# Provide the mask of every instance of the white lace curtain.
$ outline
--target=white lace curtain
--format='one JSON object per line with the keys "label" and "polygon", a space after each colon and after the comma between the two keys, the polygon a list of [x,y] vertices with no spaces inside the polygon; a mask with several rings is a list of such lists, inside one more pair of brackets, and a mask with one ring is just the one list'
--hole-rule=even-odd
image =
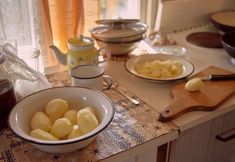
{"label": "white lace curtain", "polygon": [[41,68],[38,70],[43,71],[42,67],[47,65],[47,52],[45,46],[43,42],[43,35],[40,33],[43,33],[41,25],[39,7],[39,1],[37,0],[0,0],[0,43],[8,42],[15,46],[19,47],[17,49],[22,48],[30,46],[37,47],[40,49],[39,63]]}
{"label": "white lace curtain", "polygon": [[142,22],[147,24],[149,28],[148,30],[148,34],[154,31],[155,29],[156,31],[156,24],[158,20],[157,19],[157,15],[159,4],[162,0],[141,0],[141,5],[140,3],[141,8],[140,13],[141,20]]}
{"label": "white lace curtain", "polygon": [[28,8],[28,5],[27,0],[0,0],[0,15],[1,13],[0,20],[0,38],[3,40],[16,40],[19,46],[20,45],[31,44],[32,40],[31,41],[31,36],[30,21],[29,16],[27,12]]}

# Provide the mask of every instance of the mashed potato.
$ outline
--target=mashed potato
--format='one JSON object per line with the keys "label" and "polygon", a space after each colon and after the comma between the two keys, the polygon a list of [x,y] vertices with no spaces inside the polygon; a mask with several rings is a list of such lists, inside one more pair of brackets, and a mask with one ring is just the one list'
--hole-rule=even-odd
{"label": "mashed potato", "polygon": [[179,76],[183,71],[183,66],[179,61],[175,60],[167,60],[163,61],[157,60],[153,60],[155,61],[150,61],[143,63],[136,64],[134,67],[134,69],[137,73],[146,77],[153,78],[171,78]]}

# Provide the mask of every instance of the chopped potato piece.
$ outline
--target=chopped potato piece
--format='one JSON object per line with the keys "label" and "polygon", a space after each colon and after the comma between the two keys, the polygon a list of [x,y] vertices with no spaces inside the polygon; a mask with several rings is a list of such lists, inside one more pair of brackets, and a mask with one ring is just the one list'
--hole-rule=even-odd
{"label": "chopped potato piece", "polygon": [[31,131],[30,135],[33,137],[44,140],[50,140],[55,141],[53,140],[58,140],[58,139],[49,133],[44,131],[40,129],[35,129]]}
{"label": "chopped potato piece", "polygon": [[98,126],[98,121],[97,119],[89,110],[85,109],[80,109],[82,110],[78,111],[77,116],[77,123],[80,129],[83,134],[87,133],[94,129]]}
{"label": "chopped potato piece", "polygon": [[36,112],[33,116],[31,122],[31,128],[34,129],[39,129],[43,130],[47,132],[49,132],[52,126],[52,122],[51,121],[46,115],[46,114],[40,111],[38,112]]}
{"label": "chopped potato piece", "polygon": [[83,109],[87,109],[89,111],[96,117],[96,113],[94,109],[95,108],[90,107],[86,107]]}
{"label": "chopped potato piece", "polygon": [[199,78],[194,78],[190,80],[185,84],[185,89],[189,91],[193,91],[191,92],[195,91],[198,91],[202,88],[203,84],[202,80]]}
{"label": "chopped potato piece", "polygon": [[72,128],[72,124],[71,123],[67,118],[59,118],[61,119],[57,119],[52,126],[51,131],[50,133],[59,139],[60,139],[68,135]]}
{"label": "chopped potato piece", "polygon": [[73,109],[68,110],[65,114],[64,117],[64,118],[68,118],[66,119],[70,120],[71,124],[73,125],[77,123],[77,110]]}
{"label": "chopped potato piece", "polygon": [[60,99],[55,99],[51,100],[47,105],[46,104],[45,111],[47,115],[51,120],[53,122],[58,119],[64,116],[65,113],[68,109],[68,105],[67,101]]}
{"label": "chopped potato piece", "polygon": [[80,130],[78,125],[73,125],[72,129],[68,136],[68,140],[69,139],[81,136],[82,135],[83,135],[81,131],[82,130]]}

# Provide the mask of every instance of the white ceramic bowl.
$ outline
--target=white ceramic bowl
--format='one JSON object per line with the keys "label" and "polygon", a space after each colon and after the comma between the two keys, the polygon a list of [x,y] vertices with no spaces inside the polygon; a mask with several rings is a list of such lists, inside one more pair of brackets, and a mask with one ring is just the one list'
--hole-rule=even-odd
{"label": "white ceramic bowl", "polygon": [[104,42],[97,39],[96,40],[97,44],[102,48],[106,50],[112,55],[115,56],[126,55],[132,51],[136,48],[137,48],[139,44],[142,39],[130,42],[124,42],[126,43],[118,42],[114,42],[116,43],[110,42]]}
{"label": "white ceramic bowl", "polygon": [[[34,93],[30,95],[18,102],[11,112],[9,116],[9,125],[13,132],[21,138],[26,140],[32,143],[36,147],[41,150],[48,152],[57,153],[71,152],[79,149],[84,147],[90,143],[95,139],[96,135],[105,129],[109,124],[113,118],[114,114],[114,109],[111,100],[105,95],[101,92],[85,88],[77,87],[58,87],[56,88],[51,88],[47,89]],[[31,130],[30,126],[30,122],[32,117],[34,113],[40,110],[44,110],[46,104],[51,100],[56,98],[60,98],[68,101],[69,105],[69,108],[81,109],[87,106],[93,106],[95,109],[99,123],[99,126],[95,129],[79,137],[71,139],[54,141],[49,141],[37,139],[30,136],[29,134]]]}
{"label": "white ceramic bowl", "polygon": [[140,39],[144,37],[147,29],[147,25],[142,23],[127,23],[115,22],[115,19],[114,22],[109,24],[110,25],[100,25],[96,27],[89,29],[90,32],[93,38],[98,39],[105,42],[127,42],[134,41],[138,39]]}
{"label": "white ceramic bowl", "polygon": [[147,36],[144,34],[139,34],[131,36],[125,37],[120,37],[114,38],[116,37],[112,38],[105,38],[99,37],[94,34],[90,35],[95,39],[101,41],[111,43],[125,43],[138,41],[143,39]]}

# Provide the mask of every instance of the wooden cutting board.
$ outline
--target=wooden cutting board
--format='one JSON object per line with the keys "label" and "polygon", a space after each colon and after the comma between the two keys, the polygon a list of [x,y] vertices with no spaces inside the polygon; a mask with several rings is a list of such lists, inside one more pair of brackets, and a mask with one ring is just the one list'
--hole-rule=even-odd
{"label": "wooden cutting board", "polygon": [[[229,81],[203,81],[203,86],[201,90],[200,91],[192,92],[187,91],[184,87],[186,83],[187,82],[182,82],[172,87],[171,92],[173,96],[173,100],[160,114],[159,121],[165,122],[176,118],[185,113],[193,111],[212,111],[217,108],[217,106],[223,102],[235,93],[235,80],[231,80]],[[211,66],[195,75],[192,77],[200,77],[207,76],[211,74],[228,74],[232,73],[228,71],[214,66]]]}

